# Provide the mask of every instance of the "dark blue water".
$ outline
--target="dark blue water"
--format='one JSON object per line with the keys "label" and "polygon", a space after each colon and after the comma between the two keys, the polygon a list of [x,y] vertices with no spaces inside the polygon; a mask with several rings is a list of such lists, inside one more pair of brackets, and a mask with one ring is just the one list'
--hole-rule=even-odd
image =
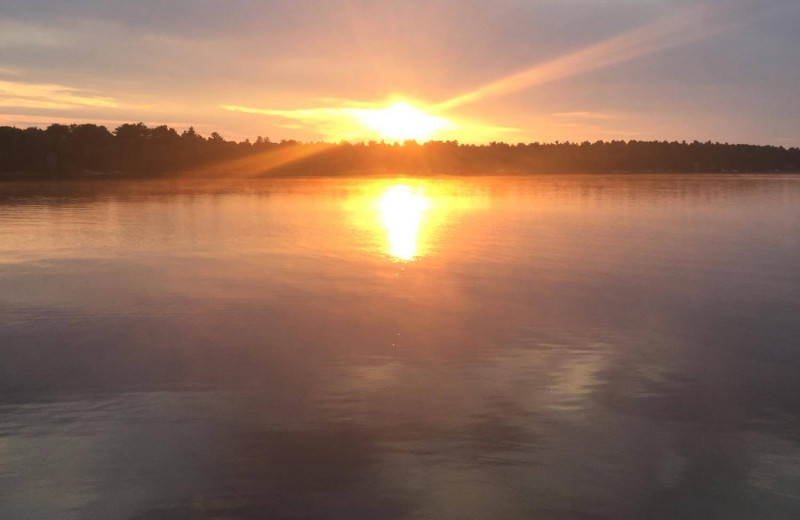
{"label": "dark blue water", "polygon": [[0,519],[212,519],[308,518],[601,519],[800,519],[800,176],[540,176],[530,178],[175,182],[135,183],[0,184]]}

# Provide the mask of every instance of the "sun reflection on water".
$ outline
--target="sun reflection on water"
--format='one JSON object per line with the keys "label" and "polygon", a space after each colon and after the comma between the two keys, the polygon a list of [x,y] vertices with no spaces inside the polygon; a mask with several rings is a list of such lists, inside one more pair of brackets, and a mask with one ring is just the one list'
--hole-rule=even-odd
{"label": "sun reflection on water", "polygon": [[430,201],[419,188],[414,188],[407,185],[392,185],[385,189],[378,200],[378,206],[387,235],[388,244],[387,254],[399,260],[411,261],[418,256],[418,235],[425,216],[426,211],[430,208]]}

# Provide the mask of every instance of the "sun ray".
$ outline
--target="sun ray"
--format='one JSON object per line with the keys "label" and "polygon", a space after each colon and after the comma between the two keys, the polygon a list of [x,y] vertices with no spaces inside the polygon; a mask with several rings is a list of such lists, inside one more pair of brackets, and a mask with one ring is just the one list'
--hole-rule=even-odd
{"label": "sun ray", "polygon": [[433,106],[430,111],[438,113],[488,98],[506,95],[517,91],[640,58],[665,50],[685,45],[732,29],[742,24],[745,20],[732,17],[724,18],[707,3],[684,9],[672,16],[658,20],[577,51],[489,83],[481,87]]}

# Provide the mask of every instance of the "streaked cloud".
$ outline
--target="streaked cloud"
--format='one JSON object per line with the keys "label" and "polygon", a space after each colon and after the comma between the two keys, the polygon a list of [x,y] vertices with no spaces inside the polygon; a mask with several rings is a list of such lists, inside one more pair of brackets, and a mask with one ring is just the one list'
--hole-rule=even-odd
{"label": "streaked cloud", "polygon": [[18,69],[8,67],[0,66],[0,76],[19,76],[23,73]]}
{"label": "streaked cloud", "polygon": [[553,114],[553,116],[561,118],[568,118],[591,119],[610,119],[615,116],[608,113],[603,112],[581,111],[573,111],[569,112],[558,112]]}
{"label": "streaked cloud", "polygon": [[65,45],[69,39],[69,33],[55,27],[34,23],[5,18],[0,18],[0,47],[57,47]]}
{"label": "streaked cloud", "polygon": [[30,83],[18,81],[0,81],[0,107],[36,108],[61,110],[79,107],[114,108],[119,105],[113,98],[89,92],[76,88],[58,84],[36,83]]}
{"label": "streaked cloud", "polygon": [[[363,110],[363,107],[356,108],[350,107],[323,107],[291,110],[265,109],[234,105],[221,105],[220,108],[228,111],[248,114],[265,116],[278,119],[281,127],[291,129],[308,129],[326,138],[343,139],[353,139],[364,133],[364,127],[358,123],[358,119],[355,110]],[[291,122],[281,121],[279,120],[290,120]]]}

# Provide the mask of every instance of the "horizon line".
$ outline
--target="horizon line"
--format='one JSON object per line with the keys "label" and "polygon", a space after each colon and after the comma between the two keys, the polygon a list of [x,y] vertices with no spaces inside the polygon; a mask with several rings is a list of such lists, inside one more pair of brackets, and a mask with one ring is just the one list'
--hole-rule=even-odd
{"label": "horizon line", "polygon": [[[574,145],[622,142],[627,144],[632,142],[649,143],[669,143],[689,145],[695,143],[734,146],[750,146],[769,147],[789,149],[800,149],[800,143],[794,145],[776,144],[760,144],[749,142],[733,142],[708,139],[702,140],[695,138],[690,140],[686,138],[679,139],[596,139],[540,141],[518,141],[514,142],[502,141],[467,142],[456,139],[430,139],[426,140],[406,139],[402,140],[384,139],[356,140],[342,139],[334,141],[330,140],[314,140],[304,141],[293,139],[285,139],[275,140],[268,136],[247,137],[241,140],[233,138],[229,140],[214,130],[206,135],[201,134],[195,130],[197,134],[205,139],[216,133],[225,141],[240,144],[248,142],[253,145],[260,137],[270,143],[277,144],[291,142],[301,145],[341,145],[346,143],[352,145],[365,144],[404,145],[408,143],[415,143],[421,146],[428,142],[437,143],[455,143],[459,146],[490,146],[494,144],[513,146],[524,145]],[[108,125],[88,122],[67,124],[54,122],[47,125],[37,124],[26,127],[22,127],[14,125],[0,125],[0,128],[10,128],[23,131],[33,129],[44,131],[53,126],[75,127],[86,126],[104,127],[113,136],[118,128],[127,125],[135,126],[140,124],[150,129],[165,127],[176,132],[180,135],[196,127],[192,124],[180,131],[166,123],[146,123],[142,121],[120,123],[115,129],[110,129]]]}

